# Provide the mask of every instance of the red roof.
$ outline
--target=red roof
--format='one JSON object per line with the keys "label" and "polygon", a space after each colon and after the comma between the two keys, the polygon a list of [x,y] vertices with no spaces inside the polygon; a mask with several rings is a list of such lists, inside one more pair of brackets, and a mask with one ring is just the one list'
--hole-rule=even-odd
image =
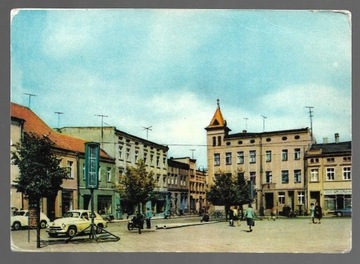
{"label": "red roof", "polygon": [[[24,120],[24,132],[33,133],[40,136],[47,135],[50,140],[55,143],[55,146],[60,149],[76,152],[85,153],[85,146],[86,140],[59,133],[51,128],[40,118],[33,112],[29,108],[15,103],[11,103],[11,110],[10,108],[11,117],[19,118]],[[106,158],[111,158],[105,151],[101,150],[100,156]]]}

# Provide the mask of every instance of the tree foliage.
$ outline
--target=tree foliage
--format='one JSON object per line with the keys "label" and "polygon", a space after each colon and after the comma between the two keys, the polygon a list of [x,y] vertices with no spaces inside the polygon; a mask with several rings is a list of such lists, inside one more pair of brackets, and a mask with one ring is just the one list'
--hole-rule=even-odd
{"label": "tree foliage", "polygon": [[231,205],[238,205],[242,206],[244,204],[249,202],[249,187],[243,176],[239,173],[236,177],[230,173],[220,173],[215,175],[214,185],[212,185],[206,195],[208,201],[215,205],[221,205],[225,206],[225,213],[227,213]]}
{"label": "tree foliage", "polygon": [[12,162],[19,167],[20,173],[19,177],[15,180],[16,184],[17,192],[22,192],[27,197],[36,200],[38,200],[43,197],[55,197],[60,189],[64,178],[67,176],[67,172],[65,168],[61,168],[59,165],[61,161],[54,153],[53,149],[54,143],[45,136],[41,137],[31,133],[25,135],[23,140],[15,145],[16,150],[12,152]]}
{"label": "tree foliage", "polygon": [[147,173],[145,164],[143,160],[139,160],[136,167],[128,166],[125,174],[120,177],[119,185],[116,186],[117,190],[124,196],[124,198],[133,203],[139,205],[140,203],[144,203],[150,199],[152,195],[155,185],[154,175],[152,171],[148,172]]}

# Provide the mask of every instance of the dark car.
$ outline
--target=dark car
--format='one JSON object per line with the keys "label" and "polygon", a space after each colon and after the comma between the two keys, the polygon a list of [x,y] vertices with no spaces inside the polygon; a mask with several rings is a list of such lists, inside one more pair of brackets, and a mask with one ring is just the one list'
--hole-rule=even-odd
{"label": "dark car", "polygon": [[346,208],[342,209],[337,209],[334,211],[334,215],[339,216],[337,217],[347,216],[351,216],[352,214],[352,208]]}

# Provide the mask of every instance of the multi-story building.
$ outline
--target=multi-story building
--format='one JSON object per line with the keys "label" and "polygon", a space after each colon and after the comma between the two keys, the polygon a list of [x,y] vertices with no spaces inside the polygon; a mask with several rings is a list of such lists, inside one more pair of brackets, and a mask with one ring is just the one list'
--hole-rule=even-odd
{"label": "multi-story building", "polygon": [[[59,133],[51,128],[44,122],[33,112],[28,108],[11,102],[11,143],[14,144],[21,141],[24,133],[32,133],[41,136],[46,135],[54,144],[54,152],[61,160],[60,166],[68,169],[68,177],[63,180],[62,188],[54,198],[46,198],[42,199],[42,211],[47,214],[51,220],[58,217],[68,210],[87,207],[87,203],[83,204],[80,200],[87,196],[83,186],[83,168],[85,152],[85,142],[84,140]],[[16,192],[16,180],[19,176],[19,170],[17,166],[11,164],[11,206],[18,208],[28,208],[28,202],[22,194]],[[102,150],[100,152],[100,167],[110,171],[114,171],[114,159],[110,157],[107,153]],[[95,195],[94,200],[96,209],[102,196],[113,196],[114,192],[110,193],[102,187],[105,187],[101,184]],[[116,207],[111,207],[109,203],[107,205],[107,211],[114,211]],[[15,150],[13,144],[10,150]],[[102,168],[99,175],[103,175]]]}
{"label": "multi-story building", "polygon": [[307,184],[308,188],[307,192],[308,198],[308,204],[318,202],[322,206],[324,213],[331,213],[338,209],[342,209],[351,207],[352,197],[352,179],[351,172],[352,168],[351,155],[351,142],[340,142],[337,132],[335,135],[335,143],[314,144],[306,154],[307,174]]}
{"label": "multi-story building", "polygon": [[[117,168],[115,173],[114,184],[118,183],[120,174],[123,174],[128,166],[136,166],[138,160],[142,159],[145,163],[148,172],[153,171],[156,185],[155,190],[155,198],[148,202],[146,207],[151,207],[155,215],[163,214],[167,207],[169,208],[167,197],[168,193],[167,186],[167,157],[168,147],[163,145],[158,144],[145,139],[140,138],[117,129],[111,126],[104,127],[65,127],[60,129],[61,133],[101,143],[101,148],[105,150],[109,155],[115,158]],[[123,213],[131,214],[135,210],[134,206],[131,202],[120,198],[120,194],[117,194],[116,202],[119,209],[119,217],[122,217]],[[145,210],[145,206],[141,209]]]}
{"label": "multi-story building", "polygon": [[189,192],[189,182],[190,168],[189,164],[177,161],[172,158],[168,159],[168,173],[167,182],[169,195],[168,198],[170,201],[170,210],[171,214],[175,215],[176,214],[180,215],[187,212],[189,206],[188,202]]}
{"label": "multi-story building", "polygon": [[272,208],[276,207],[280,214],[283,210],[284,206],[290,206],[292,210],[296,210],[303,211],[306,203],[305,168],[304,156],[306,152],[312,145],[312,137],[310,129],[306,128],[265,132],[267,131],[252,133],[245,131],[239,133],[229,134],[231,130],[223,117],[218,103],[215,113],[209,125],[205,128],[207,132],[207,153],[209,185],[211,186],[214,182],[214,175],[222,173],[229,173],[243,177],[250,182],[253,190],[249,196],[254,202],[255,209],[261,212],[269,213]]}

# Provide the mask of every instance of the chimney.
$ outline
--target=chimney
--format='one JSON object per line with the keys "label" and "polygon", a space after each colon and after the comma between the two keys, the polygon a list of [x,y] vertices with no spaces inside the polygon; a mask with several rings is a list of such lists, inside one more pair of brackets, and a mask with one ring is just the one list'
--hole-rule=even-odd
{"label": "chimney", "polygon": [[323,143],[326,144],[328,144],[328,138],[326,137],[323,138]]}
{"label": "chimney", "polygon": [[339,133],[335,133],[335,143],[339,143]]}

